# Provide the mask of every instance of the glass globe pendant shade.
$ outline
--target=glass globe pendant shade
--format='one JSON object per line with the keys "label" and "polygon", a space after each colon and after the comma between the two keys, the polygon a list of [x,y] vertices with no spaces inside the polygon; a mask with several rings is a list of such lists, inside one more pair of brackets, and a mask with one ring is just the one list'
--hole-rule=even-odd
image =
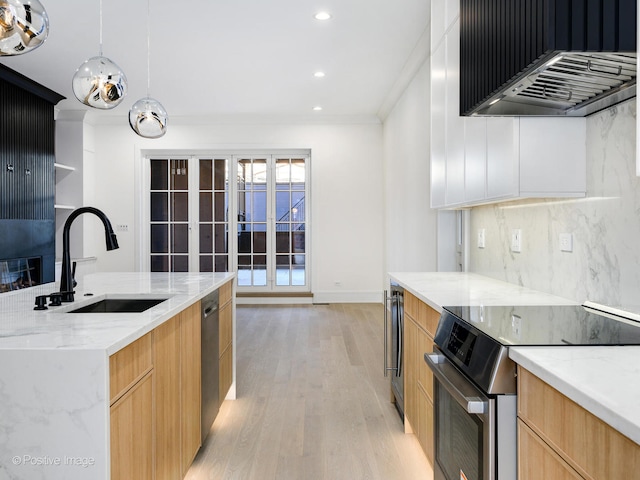
{"label": "glass globe pendant shade", "polygon": [[129,114],[129,123],[134,132],[140,136],[146,138],[158,138],[162,136],[166,133],[168,116],[166,111],[162,105],[156,100],[150,97],[146,97],[135,102],[131,108]]}
{"label": "glass globe pendant shade", "polygon": [[126,95],[128,87],[126,77],[122,70],[111,60],[103,56],[97,56],[89,59],[80,66],[75,73],[72,82],[72,88],[75,96],[82,103],[91,107],[106,110],[111,109],[120,104]]}
{"label": "glass globe pendant shade", "polygon": [[49,20],[45,9],[38,0],[0,0],[0,56],[20,55],[28,52],[42,45],[48,36],[49,28]]}

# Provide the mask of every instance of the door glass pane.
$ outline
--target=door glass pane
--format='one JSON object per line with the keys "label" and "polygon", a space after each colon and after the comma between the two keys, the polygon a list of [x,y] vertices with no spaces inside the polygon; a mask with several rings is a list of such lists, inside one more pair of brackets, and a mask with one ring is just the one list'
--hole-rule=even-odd
{"label": "door glass pane", "polygon": [[172,272],[189,272],[189,259],[188,255],[174,255],[171,257],[172,261]]}
{"label": "door glass pane", "polygon": [[215,272],[227,272],[228,270],[228,257],[227,255],[221,256],[223,255],[215,255]]}
{"label": "door glass pane", "polygon": [[151,226],[150,245],[152,253],[168,253],[169,238],[168,232],[169,232],[167,224],[153,224]]}
{"label": "door glass pane", "polygon": [[305,253],[305,232],[300,230],[292,232],[292,249],[293,253],[297,254],[301,253]]}
{"label": "door glass pane", "polygon": [[258,191],[253,193],[252,212],[251,220],[257,222],[265,222],[267,218],[267,195],[266,191]]}
{"label": "door glass pane", "polygon": [[208,192],[200,192],[199,197],[199,218],[200,222],[211,222],[213,219],[213,201],[212,194]]}
{"label": "door glass pane", "polygon": [[217,222],[224,222],[228,219],[226,213],[228,208],[227,203],[228,196],[226,192],[216,192],[214,194],[215,216],[214,220]]}
{"label": "door glass pane", "polygon": [[267,253],[267,236],[266,232],[254,232],[253,237],[253,253]]}
{"label": "door glass pane", "polygon": [[171,213],[172,221],[178,221],[180,222],[189,220],[188,197],[189,199],[188,192],[181,192],[177,193],[171,193]]}
{"label": "door glass pane", "polygon": [[151,182],[150,186],[151,190],[168,190],[168,160],[151,160]]}
{"label": "door glass pane", "polygon": [[209,255],[201,255],[199,261],[199,271],[202,272],[213,272],[213,256]]}
{"label": "door glass pane", "polygon": [[290,249],[290,232],[288,230],[289,224],[276,224],[276,253],[289,253]]}
{"label": "door glass pane", "polygon": [[213,229],[211,224],[200,224],[200,230],[199,253],[213,253]]}
{"label": "door glass pane", "polygon": [[171,166],[170,178],[171,180],[171,190],[188,190],[188,159],[182,159],[180,160],[170,160]]}
{"label": "door glass pane", "polygon": [[267,257],[262,255],[255,255],[253,262],[253,285],[258,286],[267,286]]}
{"label": "door glass pane", "polygon": [[179,253],[189,253],[189,232],[187,224],[172,224],[172,237],[171,248],[172,252]]}
{"label": "door glass pane", "polygon": [[220,254],[229,252],[227,234],[227,226],[224,224],[217,224],[214,226],[215,242],[215,248],[214,252]]}
{"label": "door glass pane", "polygon": [[166,255],[161,256],[157,255],[152,255],[151,258],[150,268],[152,272],[169,272],[169,257]]}
{"label": "door glass pane", "polygon": [[306,283],[306,272],[304,262],[304,255],[295,255],[296,263],[292,268],[292,286],[304,286]]}
{"label": "door glass pane", "polygon": [[151,221],[168,221],[169,217],[168,210],[169,201],[168,203],[168,193],[164,192],[150,192],[150,209],[151,207],[150,215]]}
{"label": "door glass pane", "polygon": [[199,190],[212,190],[213,176],[212,164],[212,160],[204,159],[199,159],[199,166],[200,167],[199,174]]}

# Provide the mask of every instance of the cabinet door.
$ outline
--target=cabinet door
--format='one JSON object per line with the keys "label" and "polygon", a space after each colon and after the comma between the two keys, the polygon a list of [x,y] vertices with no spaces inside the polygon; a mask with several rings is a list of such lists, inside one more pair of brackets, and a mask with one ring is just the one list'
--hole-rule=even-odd
{"label": "cabinet door", "polygon": [[180,348],[179,315],[162,324],[154,330],[154,355],[156,423],[156,479],[160,480],[181,478],[180,451],[181,420],[180,409],[181,392],[179,388],[180,374]]}
{"label": "cabinet door", "polygon": [[509,198],[518,196],[519,192],[519,119],[507,117],[492,117],[487,119],[487,199]]}
{"label": "cabinet door", "polygon": [[582,477],[572,468],[555,452],[520,420],[518,420],[518,480],[537,480],[542,479],[565,480],[582,480]]}
{"label": "cabinet door", "polygon": [[406,419],[409,423],[414,433],[418,434],[419,425],[417,399],[417,364],[415,360],[417,349],[417,325],[412,318],[405,313],[404,333],[404,411]]}
{"label": "cabinet door", "polygon": [[464,153],[465,149],[464,128],[464,118],[459,115],[459,98],[460,70],[459,59],[460,52],[459,21],[456,21],[446,36],[446,111],[445,115],[446,173],[446,192],[445,197],[446,205],[462,204],[465,200],[465,164]]}
{"label": "cabinet door", "polygon": [[576,195],[583,196],[586,191],[586,118],[543,118],[525,117],[520,119],[520,194],[524,196],[544,195],[550,193],[569,196]]}
{"label": "cabinet door", "polygon": [[152,406],[153,382],[153,372],[149,372],[144,377],[113,404],[110,409],[110,436],[111,480],[153,480],[153,410]]}
{"label": "cabinet door", "polygon": [[201,435],[200,431],[201,425],[200,417],[201,413],[201,328],[200,301],[180,313],[180,353],[181,359],[180,363],[181,373],[180,389],[181,397],[181,440],[182,444],[181,455],[182,477],[186,474],[200,446],[201,440]]}
{"label": "cabinet door", "polygon": [[487,169],[486,165],[487,155],[487,119],[480,117],[466,117],[465,120],[465,202],[477,202],[486,199],[486,173]]}
{"label": "cabinet door", "polygon": [[430,165],[431,187],[431,208],[443,207],[445,203],[446,175],[445,123],[446,93],[446,74],[445,43],[443,40],[431,57],[431,154]]}
{"label": "cabinet door", "polygon": [[219,389],[220,401],[224,400],[233,380],[233,368],[232,327],[232,316],[233,312],[232,307],[232,303],[228,302],[220,309],[219,316],[219,350],[220,354],[219,363]]}
{"label": "cabinet door", "polygon": [[421,446],[431,464],[433,465],[434,459],[434,411],[432,402],[420,388],[418,390],[418,439]]}

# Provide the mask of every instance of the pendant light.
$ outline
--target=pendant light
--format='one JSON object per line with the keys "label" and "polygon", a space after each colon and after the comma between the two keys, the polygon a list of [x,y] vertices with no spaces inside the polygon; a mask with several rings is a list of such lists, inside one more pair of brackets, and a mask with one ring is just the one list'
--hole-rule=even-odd
{"label": "pendant light", "polygon": [[168,114],[162,105],[156,100],[150,97],[149,93],[150,87],[150,0],[147,0],[147,96],[134,103],[129,112],[129,124],[136,134],[142,137],[149,138],[158,138],[166,134]]}
{"label": "pendant light", "polygon": [[121,103],[127,92],[127,79],[122,70],[112,61],[102,55],[102,0],[100,0],[100,42],[99,55],[86,60],[75,72],[72,82],[72,88],[75,96],[82,103],[88,106],[105,110],[112,109]]}
{"label": "pendant light", "polygon": [[49,20],[45,9],[38,0],[0,0],[0,56],[7,56],[24,54],[38,47],[44,43],[48,35],[49,29]]}

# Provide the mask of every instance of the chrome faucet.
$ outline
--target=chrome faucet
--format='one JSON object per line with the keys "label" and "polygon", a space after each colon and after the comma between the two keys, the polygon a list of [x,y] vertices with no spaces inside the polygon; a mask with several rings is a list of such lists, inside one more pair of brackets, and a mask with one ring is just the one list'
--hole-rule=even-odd
{"label": "chrome faucet", "polygon": [[60,292],[62,296],[62,302],[74,302],[74,288],[77,284],[74,277],[75,273],[75,261],[74,264],[74,271],[71,270],[69,236],[71,224],[80,215],[84,213],[91,213],[97,216],[103,223],[105,230],[106,250],[109,251],[119,248],[116,236],[109,220],[103,212],[96,208],[92,207],[82,207],[73,211],[66,220],[63,230],[63,249],[62,268],[60,284]]}

